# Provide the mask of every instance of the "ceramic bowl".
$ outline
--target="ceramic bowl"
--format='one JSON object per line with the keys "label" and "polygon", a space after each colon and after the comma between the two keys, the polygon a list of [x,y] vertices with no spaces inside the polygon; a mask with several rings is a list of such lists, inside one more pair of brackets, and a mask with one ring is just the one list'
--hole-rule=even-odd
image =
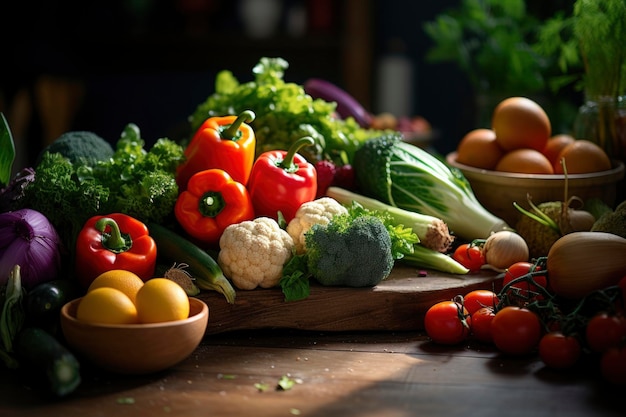
{"label": "ceramic bowl", "polygon": [[76,310],[81,299],[78,298],[64,305],[61,311],[61,327],[68,346],[78,354],[84,357],[99,367],[108,371],[125,374],[147,374],[167,369],[186,359],[199,345],[205,334],[210,310],[202,300],[190,298],[190,311],[188,319],[160,323],[148,324],[115,325],[87,323],[76,319]]}
{"label": "ceramic bowl", "polygon": [[[508,225],[514,227],[521,214],[513,205],[514,201],[524,208],[528,209],[527,194],[531,195],[533,203],[537,204],[549,201],[563,201],[564,196],[565,176],[557,174],[549,175],[523,174],[492,171],[468,166],[456,162],[456,151],[446,155],[446,162],[451,166],[458,168],[464,175],[469,182],[479,202],[490,212],[506,221]],[[585,174],[574,174],[568,175],[568,197],[577,196],[584,201],[593,198],[598,198],[613,207],[616,198],[618,184],[624,177],[624,163],[615,160],[612,169],[600,172]]]}

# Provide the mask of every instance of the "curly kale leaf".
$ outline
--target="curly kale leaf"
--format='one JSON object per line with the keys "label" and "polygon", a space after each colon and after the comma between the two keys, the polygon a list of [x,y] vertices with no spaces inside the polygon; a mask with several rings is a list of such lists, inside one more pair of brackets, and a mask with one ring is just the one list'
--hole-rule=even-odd
{"label": "curly kale leaf", "polygon": [[74,239],[84,224],[92,215],[102,212],[107,206],[110,193],[110,189],[92,178],[80,179],[77,173],[77,167],[59,153],[50,153],[46,152],[37,166],[34,179],[24,190],[24,197],[20,200],[21,207],[27,207],[39,211],[53,224],[67,248],[73,248]]}
{"label": "curly kale leaf", "polygon": [[133,124],[128,124],[124,130],[116,145],[115,152],[110,159],[96,162],[93,166],[83,162],[72,163],[60,154],[45,152],[40,163],[36,168],[34,181],[25,188],[22,205],[42,212],[52,223],[68,248],[73,248],[74,239],[84,224],[90,217],[115,212],[121,212],[137,218],[142,221],[160,223],[172,212],[178,195],[178,187],[175,181],[176,169],[184,157],[183,148],[171,140],[164,138],[159,139],[150,150],[145,150],[145,142],[141,138],[139,128]]}
{"label": "curly kale leaf", "polygon": [[255,78],[252,82],[240,83],[230,71],[222,71],[217,75],[215,92],[199,105],[190,118],[192,131],[196,131],[208,117],[238,114],[245,110],[252,110],[257,117],[251,123],[257,139],[256,155],[268,150],[280,149],[287,150],[293,142],[304,136],[312,136],[316,142],[315,146],[303,150],[302,155],[312,162],[325,158],[329,158],[342,163],[350,162],[355,151],[365,140],[375,135],[375,131],[363,129],[352,119],[341,120],[334,117],[336,103],[313,98],[305,92],[304,87],[295,83],[285,82],[283,77],[289,63],[280,58],[262,58],[253,70]]}

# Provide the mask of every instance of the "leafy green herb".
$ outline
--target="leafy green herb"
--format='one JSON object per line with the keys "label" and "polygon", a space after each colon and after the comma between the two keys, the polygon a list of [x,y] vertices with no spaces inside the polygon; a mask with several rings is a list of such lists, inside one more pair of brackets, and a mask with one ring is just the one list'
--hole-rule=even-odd
{"label": "leafy green herb", "polygon": [[283,375],[278,382],[277,389],[284,390],[284,391],[289,390],[297,383],[297,381],[285,375]]}
{"label": "leafy green herb", "polygon": [[172,211],[178,195],[178,187],[175,180],[176,168],[183,158],[183,148],[171,140],[164,138],[159,139],[149,151],[143,148],[145,144],[136,125],[128,124],[117,143],[115,152],[112,158],[92,165],[80,162],[74,164],[60,154],[45,152],[36,170],[35,180],[24,189],[25,195],[20,204],[38,211],[45,215],[55,227],[66,247],[73,248],[75,237],[88,219],[95,215],[116,212],[123,212],[144,222],[161,223]]}
{"label": "leafy green herb", "polygon": [[423,25],[423,29],[434,42],[426,57],[430,62],[452,62],[465,72],[476,91],[487,91],[503,93],[513,91],[526,93],[543,89],[544,85],[543,71],[546,67],[548,61],[530,47],[538,23],[536,19],[527,13],[524,0],[463,0],[459,6],[450,9]]}
{"label": "leafy green herb", "polygon": [[9,183],[11,176],[12,168],[15,156],[15,147],[11,132],[7,121],[3,113],[0,112],[0,186],[3,186]]}
{"label": "leafy green herb", "polygon": [[255,383],[254,386],[258,391],[263,392],[268,391],[269,389],[269,384],[260,382],[262,383]]}
{"label": "leafy green herb", "polygon": [[333,116],[337,104],[313,98],[305,92],[303,86],[283,81],[285,71],[288,67],[288,62],[280,58],[262,58],[253,69],[254,81],[241,84],[230,71],[221,71],[216,78],[215,92],[199,105],[190,118],[192,131],[196,131],[207,118],[240,113],[246,110],[252,110],[257,117],[251,123],[257,139],[257,155],[265,151],[277,149],[288,149],[293,142],[304,136],[311,136],[315,141],[315,145],[302,150],[302,155],[310,161],[315,161],[328,157],[343,164],[350,161],[353,153],[363,141],[372,136],[374,131],[363,129],[352,119],[342,120]]}
{"label": "leafy green herb", "polygon": [[626,39],[626,3],[622,0],[576,0],[572,15],[564,16],[562,12],[550,19],[540,28],[538,40],[534,48],[544,56],[556,59],[560,68],[565,75],[551,85],[555,88],[559,88],[568,82],[578,80],[590,97],[604,96],[615,97],[626,92],[626,52],[624,48],[624,39]]}
{"label": "leafy green herb", "polygon": [[131,405],[135,404],[135,398],[131,397],[121,397],[116,400],[117,405],[118,404],[127,405]]}

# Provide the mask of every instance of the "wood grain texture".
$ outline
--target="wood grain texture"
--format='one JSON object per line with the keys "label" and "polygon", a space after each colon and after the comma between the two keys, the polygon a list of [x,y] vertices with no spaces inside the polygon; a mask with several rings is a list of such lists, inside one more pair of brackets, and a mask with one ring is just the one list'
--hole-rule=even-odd
{"label": "wood grain texture", "polygon": [[[466,416],[496,417],[511,416],[623,417],[622,388],[602,383],[593,364],[589,367],[581,366],[570,372],[555,371],[545,368],[537,356],[513,357],[501,355],[490,346],[466,344],[454,347],[434,345],[421,332],[384,332],[364,333],[279,331],[259,330],[225,333],[207,338],[191,356],[170,370],[146,376],[123,376],[107,373],[84,366],[83,383],[72,396],[61,400],[45,397],[40,380],[20,377],[23,373],[0,372],[0,416],[64,417],[101,416],[134,417],[255,416],[259,417],[300,415],[310,417],[345,416],[433,417]],[[298,382],[288,391],[277,389],[278,382],[284,375]],[[268,390],[258,390],[262,383]]]}
{"label": "wood grain texture", "polygon": [[411,330],[423,330],[423,318],[428,308],[437,302],[452,298],[459,294],[464,294],[474,289],[490,289],[498,283],[497,274],[488,272],[478,274],[460,275],[447,274],[435,271],[427,271],[427,276],[418,276],[418,269],[404,266],[395,267],[388,279],[375,287],[367,288],[325,287],[312,283],[310,296],[306,299],[294,302],[285,302],[280,289],[257,289],[250,291],[238,290],[235,304],[231,305],[227,303],[222,295],[211,291],[202,292],[198,297],[208,304],[210,312],[207,334],[213,334],[226,331],[248,329],[279,328],[326,331]]}

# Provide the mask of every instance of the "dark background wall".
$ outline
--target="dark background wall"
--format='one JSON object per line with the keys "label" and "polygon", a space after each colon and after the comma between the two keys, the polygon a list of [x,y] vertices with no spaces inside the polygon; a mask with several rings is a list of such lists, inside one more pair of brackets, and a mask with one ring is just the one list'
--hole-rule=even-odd
{"label": "dark background wall", "polygon": [[[35,0],[8,3],[0,13],[0,39],[3,45],[0,60],[0,110],[8,116],[24,164],[31,163],[41,147],[66,130],[91,130],[114,142],[126,124],[132,122],[139,126],[147,143],[164,136],[176,139],[187,134],[187,116],[212,93],[215,76],[219,70],[230,69],[242,82],[252,79],[252,68],[262,56],[281,56],[291,64],[284,79],[300,83],[311,77],[326,78],[347,89],[373,112],[387,111],[380,107],[379,64],[382,58],[398,53],[412,68],[411,82],[406,93],[410,99],[410,114],[424,116],[439,133],[433,147],[443,154],[453,149],[464,133],[475,127],[476,116],[473,92],[464,75],[453,64],[430,64],[423,59],[430,43],[421,26],[447,8],[458,4],[459,0],[418,1],[402,0],[280,0],[279,19],[268,37],[253,36],[247,29],[242,11],[245,0],[130,0],[124,1]],[[572,2],[533,0],[527,4],[535,13],[548,15]]]}

